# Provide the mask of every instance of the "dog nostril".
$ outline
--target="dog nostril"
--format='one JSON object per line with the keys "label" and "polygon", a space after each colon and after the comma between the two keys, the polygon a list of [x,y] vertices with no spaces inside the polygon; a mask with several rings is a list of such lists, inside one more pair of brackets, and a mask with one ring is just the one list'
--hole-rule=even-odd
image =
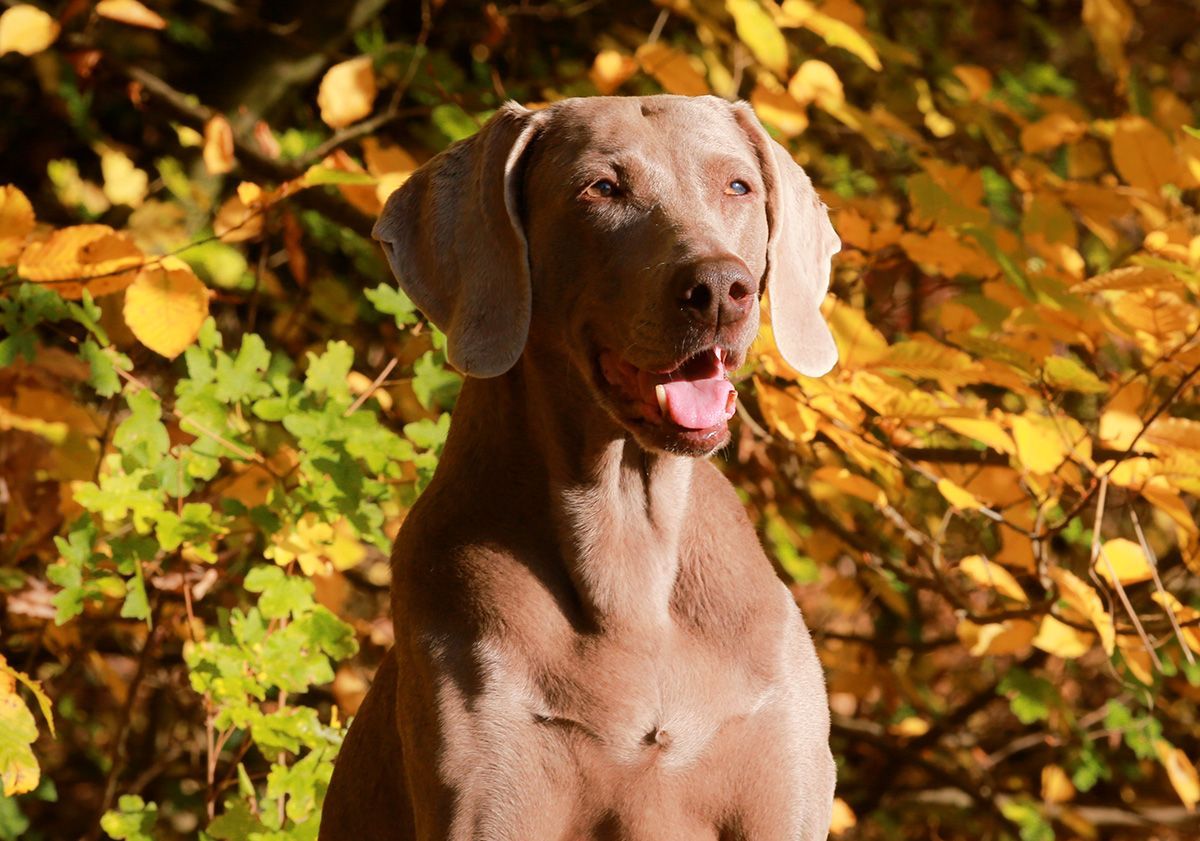
{"label": "dog nostril", "polygon": [[684,306],[701,311],[706,311],[710,306],[712,302],[712,292],[708,285],[703,283],[698,283],[687,290],[684,296],[683,300]]}
{"label": "dog nostril", "polygon": [[739,281],[732,284],[728,293],[731,300],[739,302],[746,298],[750,293],[749,287],[745,284]]}

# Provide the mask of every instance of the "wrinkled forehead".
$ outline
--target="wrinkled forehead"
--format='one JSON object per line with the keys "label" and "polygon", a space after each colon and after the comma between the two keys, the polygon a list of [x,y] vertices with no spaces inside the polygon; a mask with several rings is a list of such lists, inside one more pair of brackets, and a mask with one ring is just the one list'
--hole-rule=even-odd
{"label": "wrinkled forehead", "polygon": [[723,159],[742,163],[747,167],[757,167],[757,161],[750,142],[734,117],[729,104],[713,97],[654,96],[650,97],[598,97],[567,100],[553,105],[538,139],[536,154],[546,163],[563,173],[584,170],[590,166],[612,162],[627,163],[653,168],[667,166],[677,171],[702,166],[709,161]]}

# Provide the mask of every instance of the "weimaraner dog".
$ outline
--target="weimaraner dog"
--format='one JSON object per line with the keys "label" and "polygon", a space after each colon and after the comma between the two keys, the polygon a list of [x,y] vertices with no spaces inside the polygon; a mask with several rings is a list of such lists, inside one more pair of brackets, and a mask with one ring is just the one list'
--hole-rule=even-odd
{"label": "weimaraner dog", "polygon": [[320,834],[322,841],[811,841],[827,837],[835,781],[823,673],[799,611],[767,559],[734,488],[704,457],[726,444],[737,397],[728,375],[742,366],[758,327],[760,295],[767,291],[775,342],[783,357],[801,373],[821,376],[836,362],[836,347],[818,309],[840,243],[806,174],[766,133],[748,107],[710,97],[571,98],[535,112],[507,104],[476,134],[432,159],[391,196],[374,230],[403,289],[448,338],[448,360],[467,376],[437,473],[403,525],[394,550],[392,600],[396,642],[352,724],[329,787]]}

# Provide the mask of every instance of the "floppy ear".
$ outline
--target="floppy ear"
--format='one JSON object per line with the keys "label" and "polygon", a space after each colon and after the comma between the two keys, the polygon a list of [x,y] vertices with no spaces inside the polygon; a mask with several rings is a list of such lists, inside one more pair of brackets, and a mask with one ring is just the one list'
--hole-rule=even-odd
{"label": "floppy ear", "polygon": [[447,355],[451,364],[465,374],[481,378],[505,374],[516,362],[525,347],[531,315],[531,294],[528,249],[518,210],[519,163],[538,123],[536,114],[514,103],[507,103],[473,136],[455,144],[418,169],[401,187],[391,194],[373,230],[373,236],[380,241],[399,284],[422,312],[448,336]]}
{"label": "floppy ear", "polygon": [[748,105],[738,102],[733,113],[756,147],[766,191],[768,224],[767,266],[764,283],[768,296],[772,329],[777,347],[785,361],[803,375],[814,377],[827,373],[837,361],[838,352],[830,330],[820,312],[820,306],[829,286],[832,256],[840,250],[841,243],[829,220],[827,212],[806,174],[785,148],[770,138]]}

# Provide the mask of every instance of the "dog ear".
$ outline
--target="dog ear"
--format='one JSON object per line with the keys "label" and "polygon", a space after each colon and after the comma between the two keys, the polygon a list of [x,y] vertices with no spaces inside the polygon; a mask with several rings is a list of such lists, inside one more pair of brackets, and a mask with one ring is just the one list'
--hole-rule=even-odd
{"label": "dog ear", "polygon": [[418,169],[401,187],[391,194],[373,230],[373,237],[380,241],[399,284],[422,312],[447,335],[447,356],[451,364],[466,375],[490,378],[505,373],[518,361],[526,343],[531,313],[530,259],[518,209],[520,160],[535,132],[538,115],[514,103],[507,103],[473,136],[455,144]]}
{"label": "dog ear", "polygon": [[766,190],[768,226],[767,265],[764,282],[768,297],[772,330],[778,350],[788,364],[806,376],[816,377],[827,373],[837,361],[838,351],[829,328],[820,312],[820,306],[828,289],[832,256],[840,250],[841,243],[829,220],[827,212],[806,174],[785,148],[770,138],[749,106],[738,102],[733,112],[756,148]]}

